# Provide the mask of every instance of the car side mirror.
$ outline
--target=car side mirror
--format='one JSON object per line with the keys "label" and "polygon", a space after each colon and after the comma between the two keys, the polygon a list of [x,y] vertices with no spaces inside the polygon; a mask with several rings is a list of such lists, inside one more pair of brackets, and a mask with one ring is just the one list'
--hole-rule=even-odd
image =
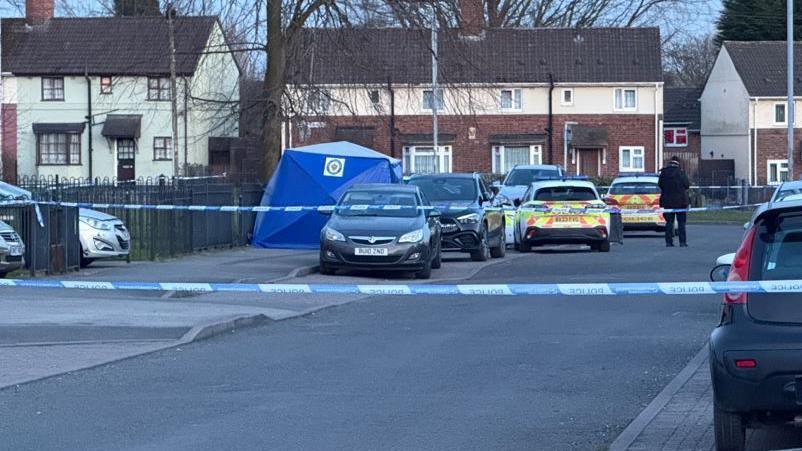
{"label": "car side mirror", "polygon": [[435,209],[430,209],[432,210],[427,210],[427,217],[432,218],[438,218],[441,216],[441,212],[440,211]]}
{"label": "car side mirror", "polygon": [[334,211],[334,207],[332,206],[325,206],[318,209],[318,212],[323,215],[330,216],[332,215]]}
{"label": "car side mirror", "polygon": [[727,280],[731,269],[731,265],[721,264],[723,265],[718,265],[713,268],[710,273],[710,280],[714,282],[722,282]]}
{"label": "car side mirror", "polygon": [[750,222],[745,222],[743,226],[744,230],[748,230],[750,227]]}
{"label": "car side mirror", "polygon": [[513,203],[516,208],[521,206],[522,202],[521,199],[516,198],[516,199],[513,200]]}

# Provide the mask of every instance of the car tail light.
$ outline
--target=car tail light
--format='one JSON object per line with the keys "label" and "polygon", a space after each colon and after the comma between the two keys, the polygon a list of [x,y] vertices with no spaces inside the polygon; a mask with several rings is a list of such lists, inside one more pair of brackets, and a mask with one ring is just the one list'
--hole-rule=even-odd
{"label": "car tail light", "polygon": [[606,238],[607,236],[607,231],[606,227],[602,226],[598,226],[596,227],[595,228],[596,232],[603,238]]}
{"label": "car tail light", "polygon": [[604,203],[610,206],[618,206],[620,205],[618,201],[615,199],[611,197],[604,197],[603,199]]}
{"label": "car tail light", "polygon": [[[734,282],[747,281],[752,254],[753,243],[756,235],[756,228],[752,227],[747,233],[743,241],[734,258],[727,280]],[[747,293],[726,293],[724,299],[725,303],[732,304],[745,304],[747,301]]]}
{"label": "car tail light", "polygon": [[652,201],[651,205],[654,207],[659,207],[660,205],[660,199],[661,198],[657,197]]}
{"label": "car tail light", "polygon": [[757,367],[757,363],[755,359],[737,359],[739,360],[735,360],[735,366],[740,369],[750,369],[755,368]]}

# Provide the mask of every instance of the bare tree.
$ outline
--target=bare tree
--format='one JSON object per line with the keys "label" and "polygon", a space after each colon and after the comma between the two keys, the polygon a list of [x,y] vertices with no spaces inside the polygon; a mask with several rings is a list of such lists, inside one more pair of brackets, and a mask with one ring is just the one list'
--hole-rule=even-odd
{"label": "bare tree", "polygon": [[693,37],[671,42],[665,45],[663,50],[664,70],[664,78],[667,86],[676,86],[699,87],[703,85],[709,72],[714,64],[718,49],[711,34],[703,36]]}

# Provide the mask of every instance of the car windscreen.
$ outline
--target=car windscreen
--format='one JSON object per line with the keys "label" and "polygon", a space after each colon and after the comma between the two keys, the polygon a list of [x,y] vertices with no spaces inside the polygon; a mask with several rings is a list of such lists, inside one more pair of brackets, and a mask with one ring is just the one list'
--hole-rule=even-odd
{"label": "car windscreen", "polygon": [[504,185],[509,186],[529,185],[538,180],[542,180],[552,178],[556,178],[560,176],[559,170],[553,169],[513,169],[504,181]]}
{"label": "car windscreen", "polygon": [[791,196],[797,196],[802,194],[802,188],[789,188],[783,189],[777,192],[773,200],[774,202],[787,200]]}
{"label": "car windscreen", "polygon": [[440,177],[423,177],[425,178],[413,179],[409,183],[418,186],[425,196],[431,202],[458,201],[473,201],[477,199],[478,195],[476,182],[470,178]]}
{"label": "car windscreen", "polygon": [[[802,279],[802,211],[767,216],[756,224],[757,230],[753,246],[749,280],[789,280]],[[802,323],[802,300],[798,293],[760,293],[758,294],[749,294],[747,304],[750,315],[760,321]]]}
{"label": "car windscreen", "polygon": [[420,214],[417,199],[415,194],[410,192],[395,193],[387,191],[348,191],[343,196],[336,210],[338,215],[345,216],[373,216],[396,217],[414,217]]}
{"label": "car windscreen", "polygon": [[609,190],[609,195],[647,195],[660,194],[660,189],[657,183],[650,182],[624,182],[620,183],[616,183],[611,186]]}
{"label": "car windscreen", "polygon": [[562,186],[557,187],[542,188],[538,189],[534,196],[535,201],[557,202],[580,201],[592,201],[597,200],[597,196],[593,189],[586,187]]}

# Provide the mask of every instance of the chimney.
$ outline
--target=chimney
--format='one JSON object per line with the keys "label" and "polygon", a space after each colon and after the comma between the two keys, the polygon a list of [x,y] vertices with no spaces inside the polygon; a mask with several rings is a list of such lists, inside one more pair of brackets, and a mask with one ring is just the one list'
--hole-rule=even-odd
{"label": "chimney", "polygon": [[460,19],[459,24],[461,33],[463,36],[478,37],[482,34],[482,30],[484,27],[484,19],[483,0],[458,0],[458,3]]}
{"label": "chimney", "polygon": [[37,25],[45,23],[54,16],[54,0],[26,0],[26,23],[29,25]]}

